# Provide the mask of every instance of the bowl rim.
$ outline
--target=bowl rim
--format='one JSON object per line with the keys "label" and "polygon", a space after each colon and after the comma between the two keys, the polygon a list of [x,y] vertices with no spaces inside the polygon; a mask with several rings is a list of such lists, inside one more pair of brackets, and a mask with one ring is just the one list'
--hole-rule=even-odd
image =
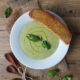
{"label": "bowl rim", "polygon": [[[59,45],[61,48],[62,46],[66,48],[64,50],[62,50],[62,52],[63,54],[61,54],[61,57],[57,55],[57,58],[55,58],[57,61],[55,62],[55,64],[53,64],[53,62],[51,63],[50,61],[47,60],[51,58],[52,59],[53,57],[52,55],[49,58],[42,60],[39,61],[39,60],[33,60],[33,59],[27,57],[26,55],[23,53],[23,51],[20,52],[19,48],[17,47],[16,41],[18,42],[19,45],[19,42],[18,42],[19,40],[17,40],[15,39],[16,41],[13,40],[14,39],[14,35],[20,34],[20,32],[19,33],[17,33],[18,31],[16,29],[19,29],[17,27],[15,28],[15,26],[21,25],[20,26],[22,26],[20,30],[22,29],[22,27],[24,27],[24,26],[22,26],[22,24],[20,22],[25,21],[25,19],[28,20],[28,21],[27,20],[25,24],[28,22],[32,20],[34,20],[30,18],[28,14],[29,14],[29,11],[20,16],[15,22],[14,25],[12,26],[11,33],[10,33],[10,46],[11,46],[11,49],[13,53],[15,56],[19,60],[19,62],[21,62],[22,64],[30,68],[32,68],[32,69],[47,69],[52,67],[54,66],[63,60],[62,60],[65,56],[67,54],[67,51],[68,51],[69,47],[70,44],[67,45],[65,44],[60,40],[61,45]],[[55,16],[60,22],[66,26],[67,26],[66,23],[64,21],[61,17],[57,15],[57,14],[51,11],[48,10],[45,10]],[[19,56],[18,52],[22,53],[22,54],[20,54],[21,56]],[[30,59],[32,64],[28,64],[30,62]],[[45,66],[43,64],[41,64],[43,62],[45,64]],[[48,61],[46,64],[45,61]],[[56,57],[55,52],[54,55],[55,55],[55,57]],[[25,18],[26,16],[28,19]],[[57,58],[60,58],[60,59],[57,59]],[[36,62],[33,64],[33,62]],[[38,65],[38,66],[35,66],[35,65]],[[26,60],[25,62],[24,59]],[[22,55],[22,54],[24,54],[24,55]],[[23,56],[23,58],[21,58]],[[29,61],[27,62],[27,60]],[[38,62],[40,62],[40,64]],[[25,58],[28,58],[28,59]],[[18,35],[18,36],[20,36]],[[46,60],[44,61],[44,60]],[[49,66],[49,65],[51,65]],[[25,19],[24,19],[25,18]],[[22,19],[23,19],[23,20]],[[29,20],[28,19],[29,19]],[[24,22],[23,22],[24,23]],[[20,46],[19,46],[20,47]],[[16,48],[15,48],[16,47]],[[58,50],[58,49],[57,49]],[[41,62],[40,61],[41,61]],[[47,65],[48,64],[48,65]],[[53,65],[52,64],[53,64]],[[43,65],[43,66],[42,65]],[[39,67],[38,67],[39,66]]]}

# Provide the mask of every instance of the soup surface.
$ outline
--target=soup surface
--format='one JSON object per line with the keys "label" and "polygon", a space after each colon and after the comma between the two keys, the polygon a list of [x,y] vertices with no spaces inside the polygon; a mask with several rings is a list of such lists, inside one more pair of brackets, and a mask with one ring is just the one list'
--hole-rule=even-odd
{"label": "soup surface", "polygon": [[[29,22],[23,27],[23,28],[20,34],[20,43],[22,50],[24,53],[24,54],[33,59],[39,60],[47,58],[53,54],[54,54],[58,47],[59,43],[59,39],[49,30],[45,27],[43,26],[45,25],[43,25],[38,22],[34,20]],[[31,41],[26,37],[28,34],[32,34],[36,35],[43,38],[41,39],[44,40],[45,40],[49,42],[51,46],[51,48],[50,49],[44,48],[42,46],[42,41],[35,42]]]}

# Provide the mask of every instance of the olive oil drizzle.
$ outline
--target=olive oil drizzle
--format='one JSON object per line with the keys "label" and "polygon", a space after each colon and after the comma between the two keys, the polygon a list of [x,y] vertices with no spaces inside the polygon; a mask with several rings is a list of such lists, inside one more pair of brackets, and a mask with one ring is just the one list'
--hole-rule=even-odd
{"label": "olive oil drizzle", "polygon": [[[43,51],[41,50],[40,52],[39,50],[36,49],[33,45],[34,44],[36,47],[38,47],[38,48],[42,48],[42,45],[40,45],[35,42],[33,43],[33,42],[29,41],[29,45],[33,51],[35,51],[36,53],[42,54],[45,53],[47,51],[47,49]],[[43,27],[35,27],[28,30],[28,32],[27,32],[28,34],[25,34],[28,35],[30,33],[30,34],[35,34],[36,32],[40,32],[43,33],[44,36],[45,36],[46,40],[48,40],[48,36],[45,31],[39,31],[40,28],[43,28],[44,29]],[[37,31],[32,31],[34,28],[35,30],[38,29]],[[31,50],[29,50],[29,48],[27,47],[30,52],[32,52]],[[24,40],[24,45],[26,41]],[[32,31],[32,32],[31,31]],[[26,38],[26,37],[25,37]],[[28,45],[27,45],[28,46]]]}

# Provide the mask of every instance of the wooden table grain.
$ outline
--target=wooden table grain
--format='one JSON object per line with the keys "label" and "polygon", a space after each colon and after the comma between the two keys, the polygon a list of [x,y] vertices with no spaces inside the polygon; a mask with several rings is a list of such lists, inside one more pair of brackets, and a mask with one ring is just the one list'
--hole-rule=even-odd
{"label": "wooden table grain", "polygon": [[[72,73],[73,77],[73,79],[71,80],[80,80],[80,0],[39,0],[39,2],[40,6],[44,9],[48,9],[53,11],[55,12],[63,18],[68,25],[71,31],[73,36],[70,46],[70,48],[67,55],[66,56],[67,62]],[[6,20],[3,16],[3,13],[5,9],[9,6],[10,6],[14,9],[16,8],[14,7],[19,7],[21,5],[25,5],[25,2],[21,1],[23,2],[18,5],[17,6],[17,2],[15,2],[12,0],[0,0],[0,11],[3,11],[1,12],[0,13],[0,80],[11,80],[12,78],[19,77],[18,75],[8,73],[7,71],[6,73],[6,66],[10,64],[9,61],[8,63],[4,57],[4,54],[11,51],[9,41],[9,36],[7,31],[6,30],[6,25],[4,23],[5,19]],[[18,2],[19,4],[19,0],[18,0]]]}

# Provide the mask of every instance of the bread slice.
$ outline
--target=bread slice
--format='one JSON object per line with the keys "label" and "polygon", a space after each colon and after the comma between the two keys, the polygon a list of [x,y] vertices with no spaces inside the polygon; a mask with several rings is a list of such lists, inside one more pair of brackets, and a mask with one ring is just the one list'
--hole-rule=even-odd
{"label": "bread slice", "polygon": [[34,19],[41,23],[42,24],[46,26],[44,27],[46,27],[51,31],[56,34],[56,36],[62,40],[65,44],[69,44],[71,40],[72,36],[69,30],[59,21],[56,17],[49,13],[41,9],[33,9],[29,12],[29,16]]}

